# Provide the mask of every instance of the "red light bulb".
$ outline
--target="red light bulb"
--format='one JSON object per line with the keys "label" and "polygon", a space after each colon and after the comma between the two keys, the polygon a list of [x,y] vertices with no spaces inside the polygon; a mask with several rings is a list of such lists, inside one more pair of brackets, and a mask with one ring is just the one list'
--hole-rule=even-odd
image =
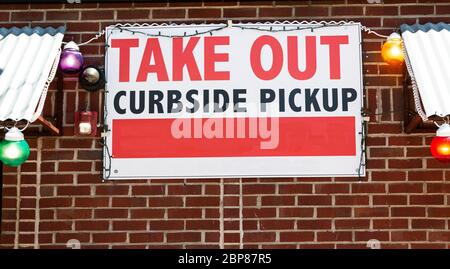
{"label": "red light bulb", "polygon": [[448,124],[444,124],[438,129],[437,134],[437,136],[432,139],[432,141],[430,149],[432,154],[434,158],[441,162],[446,163],[450,163],[450,125]]}

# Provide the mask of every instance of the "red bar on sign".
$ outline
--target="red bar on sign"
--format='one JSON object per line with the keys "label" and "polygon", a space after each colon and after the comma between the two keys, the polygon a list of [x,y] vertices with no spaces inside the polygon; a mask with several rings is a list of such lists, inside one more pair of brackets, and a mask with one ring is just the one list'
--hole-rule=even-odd
{"label": "red bar on sign", "polygon": [[268,156],[356,156],[355,117],[281,117],[279,118],[245,118],[159,119],[119,119],[113,120],[112,150],[113,158],[146,158],[203,157],[245,157]]}

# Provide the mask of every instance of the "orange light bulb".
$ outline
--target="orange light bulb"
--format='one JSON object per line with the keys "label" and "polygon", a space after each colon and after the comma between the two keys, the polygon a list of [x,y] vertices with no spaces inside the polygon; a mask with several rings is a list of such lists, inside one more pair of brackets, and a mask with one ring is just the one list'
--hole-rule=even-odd
{"label": "orange light bulb", "polygon": [[388,37],[387,41],[383,44],[381,52],[382,57],[385,62],[391,65],[395,65],[402,64],[404,61],[404,57],[403,53],[402,42],[403,42],[399,34],[395,33],[393,33]]}

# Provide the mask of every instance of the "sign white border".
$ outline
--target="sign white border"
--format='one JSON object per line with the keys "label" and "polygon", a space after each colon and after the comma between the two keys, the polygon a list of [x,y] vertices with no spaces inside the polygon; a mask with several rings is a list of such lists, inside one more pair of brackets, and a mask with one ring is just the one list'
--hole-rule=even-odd
{"label": "sign white border", "polygon": [[[363,121],[362,116],[355,118],[356,144],[356,156],[309,156],[305,157],[291,156],[269,157],[225,157],[185,158],[138,158],[116,159],[111,156],[112,143],[111,126],[112,121],[109,117],[106,108],[108,100],[108,82],[105,87],[105,125],[109,130],[103,134],[104,140],[103,176],[105,180],[134,179],[158,179],[169,178],[173,179],[196,178],[236,178],[299,177],[364,177],[366,173],[365,165],[366,161],[364,152]],[[362,47],[361,24],[352,22],[335,25],[325,25],[320,28],[346,26],[357,27],[359,40],[359,51],[360,89],[356,89],[360,97],[361,108],[364,101],[362,62]],[[186,27],[190,27],[195,31],[199,29],[211,30],[226,26],[225,24],[178,25],[174,24],[168,25],[151,25],[155,30],[174,29],[180,28],[180,35]],[[281,27],[299,27],[295,23],[245,23],[233,25],[247,27],[261,27],[265,29]],[[116,26],[108,26],[106,30],[105,40],[109,40],[110,32]],[[105,71],[108,75],[108,48],[105,54]],[[339,166],[330,167],[325,164],[339,162]],[[139,28],[139,24],[126,27]],[[316,27],[318,23],[312,23],[310,27]],[[301,28],[309,25],[300,24]],[[148,170],[151,165],[151,174]],[[150,25],[142,25],[148,27]]]}

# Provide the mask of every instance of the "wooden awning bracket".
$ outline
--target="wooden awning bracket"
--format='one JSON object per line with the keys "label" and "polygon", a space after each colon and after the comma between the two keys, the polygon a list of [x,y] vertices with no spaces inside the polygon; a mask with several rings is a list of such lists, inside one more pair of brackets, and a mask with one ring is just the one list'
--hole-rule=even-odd
{"label": "wooden awning bracket", "polygon": [[46,119],[41,115],[41,117],[40,115],[36,121],[48,129],[52,135],[56,135],[57,136],[61,135],[61,129],[57,127],[50,121]]}

